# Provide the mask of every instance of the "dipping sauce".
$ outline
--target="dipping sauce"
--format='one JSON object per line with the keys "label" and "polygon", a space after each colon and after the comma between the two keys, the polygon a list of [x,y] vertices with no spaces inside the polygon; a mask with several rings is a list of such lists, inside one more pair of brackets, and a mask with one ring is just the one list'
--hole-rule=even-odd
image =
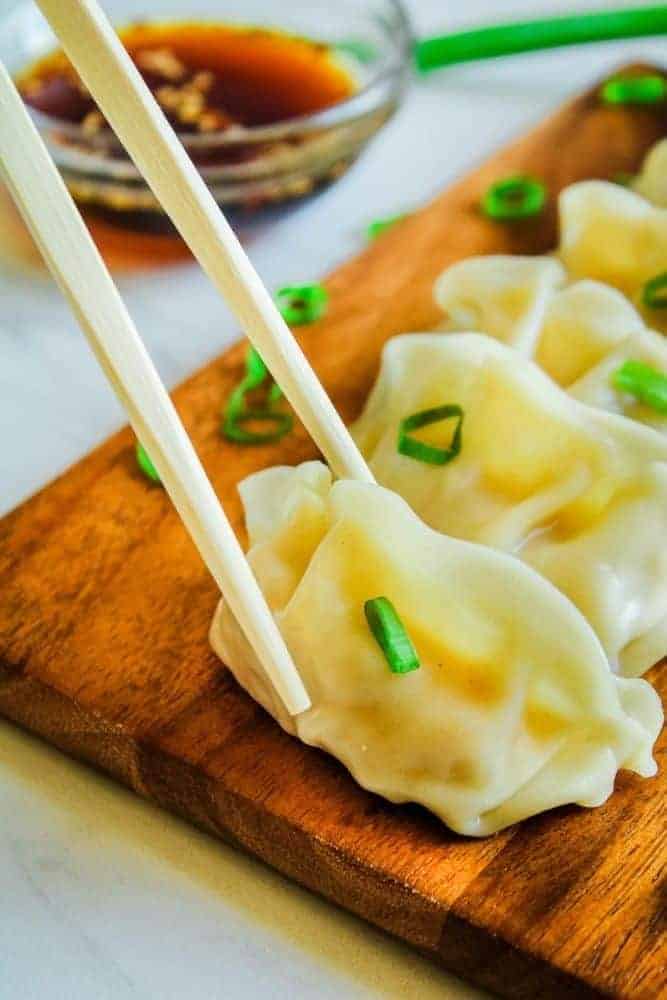
{"label": "dipping sauce", "polygon": [[[181,137],[192,160],[208,173],[208,182],[215,171],[247,171],[246,177],[269,177],[278,162],[278,172],[291,179],[242,197],[234,204],[234,213],[252,212],[266,204],[297,197],[334,178],[346,164],[334,164],[330,170],[321,170],[321,180],[295,177],[294,168],[285,166],[311,140],[306,136],[246,141],[241,129],[274,124],[323,110],[351,96],[359,86],[338,59],[338,53],[330,46],[274,30],[206,22],[133,23],[119,31],[121,39],[154,96]],[[78,173],[66,168],[65,178],[107,260],[117,267],[154,266],[187,256],[187,251],[144,185],[118,180],[115,165],[128,158],[64,53],[58,49],[27,68],[16,80],[26,104],[47,116],[49,143],[94,158],[95,168],[86,172],[84,159]],[[103,160],[110,164],[106,175]]]}
{"label": "dipping sauce", "polygon": [[[239,126],[251,127],[272,124],[322,110],[350,96],[355,88],[353,80],[333,58],[330,47],[276,31],[254,28],[239,28],[223,24],[178,22],[157,24],[134,24],[120,31],[120,37],[138,69],[175,129],[182,134],[211,134]],[[20,91],[28,105],[62,122],[79,126],[88,138],[107,128],[106,122],[64,54],[60,50],[32,65],[18,80]]]}

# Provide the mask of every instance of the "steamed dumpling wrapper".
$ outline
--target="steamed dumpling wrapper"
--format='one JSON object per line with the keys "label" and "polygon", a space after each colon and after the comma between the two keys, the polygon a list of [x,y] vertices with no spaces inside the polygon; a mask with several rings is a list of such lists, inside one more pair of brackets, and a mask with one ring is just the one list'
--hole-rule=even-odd
{"label": "steamed dumpling wrapper", "polygon": [[572,278],[586,277],[595,279],[618,288],[641,308],[650,325],[662,328],[664,310],[644,308],[641,304],[642,291],[648,281],[667,272],[667,209],[652,204],[635,192],[605,181],[586,181],[568,187],[561,193],[559,201],[560,233],[559,256]]}
{"label": "steamed dumpling wrapper", "polygon": [[[274,468],[253,475],[240,485],[250,542],[248,557],[312,699],[312,708],[293,719],[286,715],[226,603],[220,603],[211,630],[212,645],[240,682],[290,733],[335,755],[363,786],[396,802],[415,801],[429,808],[457,832],[476,836],[490,834],[521,819],[560,804],[600,805],[611,794],[617,769],[625,767],[647,777],[656,771],[650,752],[663,720],[658,697],[646,682],[614,677],[595,635],[569,601],[522,563],[489,549],[445,537],[426,527],[399,497],[374,485],[342,481],[332,486],[329,470],[317,461],[294,468]],[[387,595],[397,609],[417,649],[422,667],[408,674],[393,675],[363,616],[366,599]]]}
{"label": "steamed dumpling wrapper", "polygon": [[[473,330],[494,337],[536,361],[565,389],[582,379],[629,337],[639,333],[647,324],[667,332],[666,310],[649,308],[641,302],[645,282],[667,271],[667,139],[652,148],[631,191],[605,181],[585,181],[567,187],[559,197],[560,245],[556,256],[528,257],[504,255],[473,257],[447,268],[436,283],[433,295],[446,316],[442,328],[451,331]],[[660,371],[667,372],[667,344],[656,361]],[[642,420],[641,411],[638,407],[634,418]]]}
{"label": "steamed dumpling wrapper", "polygon": [[[534,359],[559,385],[568,388],[624,342],[644,332],[646,328],[638,312],[620,292],[600,282],[586,279],[578,281],[554,295],[545,312],[543,326]],[[667,345],[661,361],[667,366]]]}
{"label": "steamed dumpling wrapper", "polygon": [[533,357],[536,352],[548,306],[555,292],[565,284],[566,274],[561,264],[553,258],[504,255],[490,255],[469,258],[448,267],[437,280],[434,289],[435,300],[447,316],[443,328],[454,331],[475,331],[488,334],[512,347],[525,356]]}
{"label": "steamed dumpling wrapper", "polygon": [[569,395],[589,405],[621,415],[653,428],[667,438],[667,414],[641,402],[634,396],[621,391],[613,385],[613,374],[627,361],[639,361],[667,375],[667,341],[662,334],[645,329],[621,341],[617,347],[567,388]]}
{"label": "steamed dumpling wrapper", "polygon": [[638,175],[631,183],[631,188],[648,201],[662,208],[667,208],[667,138],[656,144],[649,152]]}
{"label": "steamed dumpling wrapper", "polygon": [[[667,480],[667,440],[648,428],[581,404],[562,392],[538,367],[492,339],[471,333],[454,335],[432,333],[397,336],[385,346],[380,374],[363,412],[351,430],[379,483],[400,494],[426,523],[445,534],[474,541],[512,553],[547,577],[578,606],[598,634],[614,669],[627,676],[639,675],[667,654]],[[398,452],[398,424],[409,415],[448,403],[458,404],[464,411],[461,453],[447,465],[430,465]],[[448,446],[453,432],[450,422],[428,428],[429,443]]]}
{"label": "steamed dumpling wrapper", "polygon": [[571,276],[593,278],[618,288],[634,301],[648,280],[667,270],[667,210],[654,205],[633,191],[605,181],[592,180],[577,183],[563,190],[559,200],[560,236],[559,255]]}
{"label": "steamed dumpling wrapper", "polygon": [[498,255],[466,259],[448,268],[437,281],[434,290],[435,297],[446,316],[442,329],[449,331],[474,330],[504,342],[526,357],[530,357],[560,385],[581,401],[619,413],[667,433],[667,417],[615,389],[610,381],[613,373],[627,359],[641,360],[667,375],[667,340],[661,335],[647,329],[640,314],[620,291],[600,282],[586,279],[565,286],[566,274],[561,265],[551,257],[529,257]]}

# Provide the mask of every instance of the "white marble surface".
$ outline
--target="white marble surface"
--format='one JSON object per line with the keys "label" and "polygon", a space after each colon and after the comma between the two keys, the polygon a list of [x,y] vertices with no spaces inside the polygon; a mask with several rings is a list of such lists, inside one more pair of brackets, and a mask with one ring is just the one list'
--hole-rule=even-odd
{"label": "white marble surface", "polygon": [[[289,884],[270,871],[181,824],[6,725],[0,723],[0,999],[67,1000],[71,998],[245,998],[285,994],[295,997],[472,997],[473,993],[393,941]],[[666,58],[667,42],[645,41],[583,48],[460,68],[434,75],[414,86],[401,111],[358,165],[331,190],[254,233],[247,247],[268,285],[314,279],[359,248],[365,222],[417,204],[596,76],[628,58]],[[43,273],[17,268],[0,217],[0,512],[7,511],[119,426],[123,417],[66,308]],[[173,385],[235,338],[235,324],[204,278],[190,265],[159,273],[121,277],[120,287],[166,381]],[[562,3],[546,0],[469,0],[466,4],[413,0],[409,4],[420,32],[508,16],[609,6],[593,0]],[[13,4],[0,0],[0,14]]]}

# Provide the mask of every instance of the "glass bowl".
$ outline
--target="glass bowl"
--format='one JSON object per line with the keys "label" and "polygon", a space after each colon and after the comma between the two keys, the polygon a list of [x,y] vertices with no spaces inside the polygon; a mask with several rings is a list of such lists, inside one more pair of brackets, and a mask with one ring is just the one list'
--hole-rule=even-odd
{"label": "glass bowl", "polygon": [[[350,97],[322,111],[268,125],[249,127],[238,126],[207,134],[181,134],[181,139],[196,163],[198,149],[205,142],[207,158],[225,161],[198,165],[200,171],[219,205],[252,207],[306,195],[319,185],[339,177],[398,106],[409,73],[413,44],[409,21],[399,0],[272,0],[188,0],[105,0],[104,8],[116,26],[140,22],[196,21],[273,28],[329,45],[336,60],[353,78],[356,88]],[[147,185],[108,131],[86,136],[83,129],[30,109],[34,119],[72,193],[80,204],[122,216],[161,217],[161,210]],[[0,58],[14,75],[18,74],[58,45],[48,25],[32,3],[22,2],[0,22]]]}

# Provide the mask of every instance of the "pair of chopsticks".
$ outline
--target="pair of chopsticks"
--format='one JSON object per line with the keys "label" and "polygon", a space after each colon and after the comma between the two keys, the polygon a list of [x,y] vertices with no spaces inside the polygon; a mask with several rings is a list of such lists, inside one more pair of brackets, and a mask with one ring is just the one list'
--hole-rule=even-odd
{"label": "pair of chopsticks", "polygon": [[[79,214],[6,69],[0,64],[0,170],[52,273],[69,302],[101,366],[127,412],[134,431],[147,450],[178,513],[287,710],[295,715],[311,707],[307,692],[241,548],[181,422],[106,267]],[[224,217],[148,89],[96,0],[37,0],[75,69],[198,261],[229,304],[277,382],[337,476],[373,482],[372,475],[339,416]]]}

